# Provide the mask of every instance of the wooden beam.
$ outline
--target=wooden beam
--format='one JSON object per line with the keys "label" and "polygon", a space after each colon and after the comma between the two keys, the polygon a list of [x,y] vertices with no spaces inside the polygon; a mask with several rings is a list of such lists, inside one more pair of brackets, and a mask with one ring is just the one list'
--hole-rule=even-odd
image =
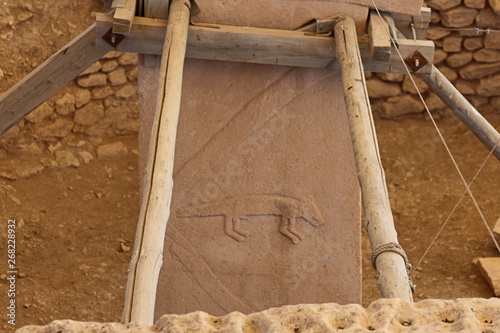
{"label": "wooden beam", "polygon": [[[331,68],[338,69],[338,65],[335,59],[335,42],[333,37],[318,36],[309,32],[230,26],[224,25],[207,24],[189,26],[188,44],[186,57],[190,58],[268,64],[314,68]],[[97,21],[98,30],[97,35],[98,46],[106,50],[113,50],[149,54],[161,54],[167,21],[136,17],[132,26],[131,33],[115,48],[100,38],[108,31],[112,24],[112,18],[105,14],[97,14]],[[365,71],[378,72],[406,73],[394,48],[391,48],[391,55],[388,62],[371,60],[370,42],[368,37],[359,37],[358,41],[362,56]],[[403,44],[404,53],[410,55],[414,50],[418,50],[429,58],[429,63],[433,60],[434,46],[433,41],[408,41]],[[424,66],[418,73],[430,73],[432,66]]]}
{"label": "wooden beam", "polygon": [[500,138],[500,134],[470,103],[434,65],[431,75],[419,75],[441,99],[450,107],[457,117],[465,123],[469,128],[481,141],[490,151],[497,145],[494,151],[493,153],[500,161],[500,144],[498,145]]}
{"label": "wooden beam", "polygon": [[133,20],[135,16],[136,8],[136,4],[137,4],[136,0],[126,0],[123,8],[116,8],[113,19],[113,25],[112,29],[113,33],[123,34],[124,35],[128,35],[130,32]]}
{"label": "wooden beam", "polygon": [[109,51],[96,47],[96,25],[95,23],[70,42],[54,55],[47,60],[27,76],[6,92],[0,96],[0,135],[2,134],[26,116],[38,106],[44,102],[77,76],[107,53]]}
{"label": "wooden beam", "polygon": [[383,252],[379,250],[389,245],[395,248],[399,245],[392,215],[385,178],[384,170],[382,166],[378,148],[377,138],[368,96],[354,21],[347,17],[335,25],[336,54],[340,65],[344,90],[344,94],[359,181],[361,189],[365,220],[365,226],[367,230],[373,252],[378,253],[375,257],[375,266],[377,270],[377,279],[382,297],[387,298],[397,298],[412,301],[412,295],[406,262],[401,255],[393,252]]}
{"label": "wooden beam", "polygon": [[166,33],[162,57],[155,115],[151,136],[148,164],[144,178],[144,192],[133,255],[130,265],[125,300],[125,306],[122,318],[123,322],[142,321],[152,325],[154,317],[154,309],[156,297],[156,289],[163,260],[163,252],[166,228],[170,213],[170,203],[172,198],[174,157],[176,137],[181,101],[181,90],[190,14],[190,3],[186,0],[173,0],[169,12],[169,21]]}
{"label": "wooden beam", "polygon": [[382,61],[387,62],[390,60],[391,52],[391,41],[386,29],[385,26],[389,27],[389,23],[386,20],[382,21],[383,20],[375,11],[370,11],[368,27],[368,31],[370,40],[370,47],[372,59],[378,61]]}
{"label": "wooden beam", "polygon": [[414,25],[416,37],[419,40],[425,40],[427,37],[427,30],[429,26],[431,13],[431,9],[424,6],[421,10],[420,15],[413,16],[404,14],[392,13],[396,28],[403,34],[406,38],[413,39],[413,33],[411,27],[411,23],[415,24]]}

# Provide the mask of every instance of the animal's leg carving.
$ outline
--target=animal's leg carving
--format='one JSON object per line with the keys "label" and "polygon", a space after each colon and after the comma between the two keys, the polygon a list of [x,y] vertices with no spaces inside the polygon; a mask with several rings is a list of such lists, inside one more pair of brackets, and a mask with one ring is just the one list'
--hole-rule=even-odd
{"label": "animal's leg carving", "polygon": [[233,231],[245,237],[246,237],[250,236],[250,232],[246,229],[241,226],[240,222],[242,218],[235,217],[234,216],[232,220],[233,226]]}
{"label": "animal's leg carving", "polygon": [[225,232],[227,235],[241,242],[241,241],[245,240],[246,237],[236,232],[235,232],[233,223],[234,219],[232,216],[225,216],[224,226]]}
{"label": "animal's leg carving", "polygon": [[295,235],[301,240],[305,238],[305,233],[301,230],[297,228],[296,222],[297,218],[295,217],[289,217],[291,218],[287,218],[288,222],[288,229],[291,233]]}
{"label": "animal's leg carving", "polygon": [[284,216],[282,216],[281,219],[279,231],[286,236],[291,239],[292,243],[297,244],[300,240],[296,235],[290,232],[288,222],[289,218]]}

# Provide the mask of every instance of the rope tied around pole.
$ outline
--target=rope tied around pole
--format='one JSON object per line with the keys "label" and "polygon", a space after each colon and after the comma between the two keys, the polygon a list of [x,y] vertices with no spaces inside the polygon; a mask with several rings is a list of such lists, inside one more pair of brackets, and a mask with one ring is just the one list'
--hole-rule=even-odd
{"label": "rope tied around pole", "polygon": [[389,252],[395,253],[399,255],[403,258],[407,272],[408,276],[409,286],[413,293],[415,292],[415,285],[412,278],[409,274],[410,270],[411,270],[412,266],[409,262],[409,260],[403,248],[399,244],[394,242],[390,242],[382,245],[373,250],[371,257],[371,261],[376,270],[376,261],[379,255]]}

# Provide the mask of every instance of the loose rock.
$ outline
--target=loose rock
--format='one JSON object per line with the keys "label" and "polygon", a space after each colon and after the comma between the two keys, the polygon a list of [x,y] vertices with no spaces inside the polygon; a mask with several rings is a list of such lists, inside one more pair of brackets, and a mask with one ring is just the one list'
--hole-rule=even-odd
{"label": "loose rock", "polygon": [[76,108],[80,108],[85,105],[90,101],[91,96],[89,90],[85,89],[76,89],[74,93],[75,97],[75,106]]}
{"label": "loose rock", "polygon": [[131,84],[128,84],[126,85],[115,92],[115,96],[121,99],[127,99],[132,97],[136,95],[137,93],[137,88],[135,85]]}
{"label": "loose rock", "polygon": [[106,144],[102,145],[97,148],[97,155],[99,159],[106,159],[104,160],[117,159],[126,156],[128,151],[127,147],[121,142],[113,142],[115,143]]}
{"label": "loose rock", "polygon": [[84,163],[85,164],[89,164],[93,159],[93,155],[91,153],[84,151],[78,153],[79,155],[82,159]]}
{"label": "loose rock", "polygon": [[52,109],[47,102],[45,102],[42,104],[36,109],[25,117],[26,120],[31,123],[38,123],[49,117],[53,114],[53,110]]}
{"label": "loose rock", "polygon": [[478,261],[478,267],[481,273],[492,289],[493,289],[495,296],[500,296],[500,258],[480,258]]}
{"label": "loose rock", "polygon": [[103,117],[104,113],[104,108],[101,103],[97,103],[93,102],[88,104],[75,112],[74,119],[75,124],[82,125],[86,126],[95,124],[99,119]]}
{"label": "loose rock", "polygon": [[76,158],[72,152],[65,150],[55,151],[56,160],[62,168],[63,167],[72,167],[77,168],[81,165],[80,164],[77,158]]}
{"label": "loose rock", "polygon": [[55,110],[59,115],[66,116],[75,111],[75,96],[69,93],[66,93],[63,97],[57,100],[55,106]]}

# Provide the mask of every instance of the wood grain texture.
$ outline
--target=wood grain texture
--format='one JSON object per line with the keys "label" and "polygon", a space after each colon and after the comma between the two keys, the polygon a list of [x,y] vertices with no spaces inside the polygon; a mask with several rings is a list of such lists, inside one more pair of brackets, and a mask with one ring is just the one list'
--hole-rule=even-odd
{"label": "wood grain texture", "polygon": [[0,96],[0,135],[2,134],[22,119],[37,107],[53,95],[95,62],[105,55],[108,51],[96,47],[96,25],[95,23],[74,39],[9,90]]}
{"label": "wood grain texture", "polygon": [[126,0],[125,6],[122,8],[116,8],[114,15],[113,26],[113,32],[116,33],[127,35],[129,34],[136,11],[136,4],[137,4],[136,0]]}

